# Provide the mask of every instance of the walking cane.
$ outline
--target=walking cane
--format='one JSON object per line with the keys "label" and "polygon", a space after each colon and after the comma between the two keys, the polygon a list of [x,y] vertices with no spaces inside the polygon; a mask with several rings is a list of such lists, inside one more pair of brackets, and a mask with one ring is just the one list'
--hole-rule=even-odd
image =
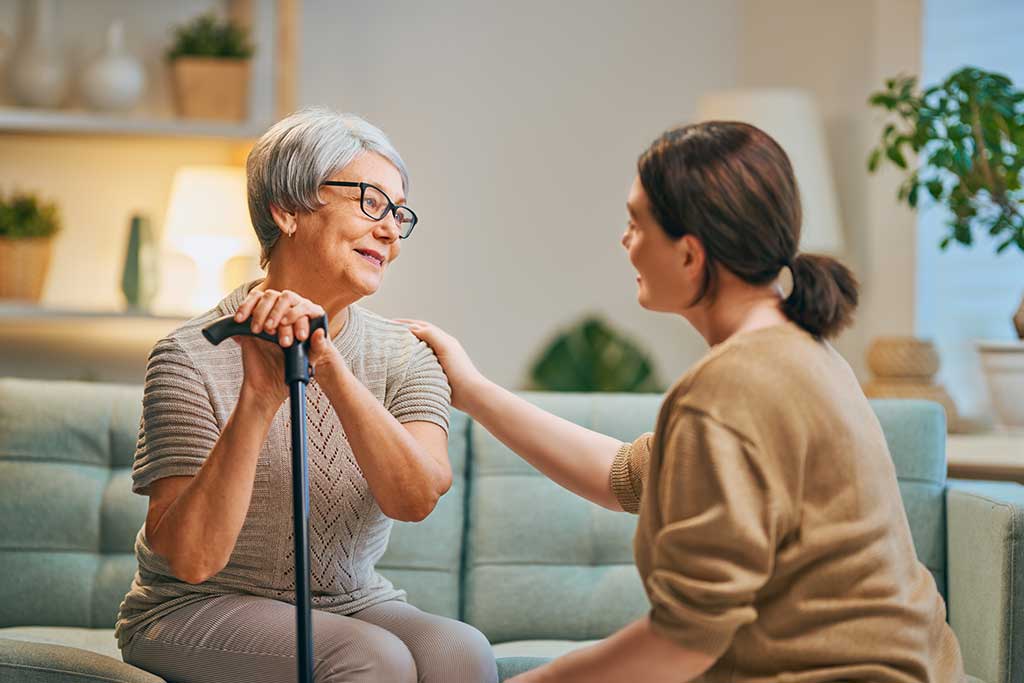
{"label": "walking cane", "polygon": [[[318,327],[328,334],[327,315],[310,319],[310,334],[306,341],[299,343],[297,339],[290,347],[282,348],[285,358],[285,380],[290,390],[293,496],[293,514],[295,557],[298,683],[312,683],[312,635],[308,541],[309,525],[309,493],[307,456],[305,388],[313,374],[308,360],[309,340]],[[237,322],[229,315],[212,322],[202,330],[204,337],[215,346],[229,337],[241,335],[252,336],[277,344],[277,336],[264,332],[253,334],[248,322]]]}

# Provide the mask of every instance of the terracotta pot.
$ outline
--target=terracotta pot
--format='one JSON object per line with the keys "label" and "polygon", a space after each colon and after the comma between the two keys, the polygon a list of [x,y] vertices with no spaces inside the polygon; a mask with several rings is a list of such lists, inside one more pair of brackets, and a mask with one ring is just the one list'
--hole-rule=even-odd
{"label": "terracotta pot", "polygon": [[51,237],[14,239],[0,238],[0,298],[11,299],[20,299],[38,302],[42,294],[52,255],[53,241]]}
{"label": "terracotta pot", "polygon": [[986,341],[982,340],[975,343],[979,352],[997,422],[1004,428],[1015,430],[1024,429],[1024,341]]}
{"label": "terracotta pot", "polygon": [[244,121],[248,115],[248,101],[250,70],[250,61],[246,59],[179,57],[172,62],[175,100],[178,112],[183,118],[229,121]]}

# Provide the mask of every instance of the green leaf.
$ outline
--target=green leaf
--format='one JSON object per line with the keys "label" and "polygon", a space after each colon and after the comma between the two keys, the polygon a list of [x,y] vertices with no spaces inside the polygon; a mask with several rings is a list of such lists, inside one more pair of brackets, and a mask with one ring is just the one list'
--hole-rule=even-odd
{"label": "green leaf", "polygon": [[881,158],[882,149],[876,147],[871,153],[868,159],[867,165],[869,172],[874,172],[877,170],[879,162]]}
{"label": "green leaf", "polygon": [[905,169],[907,168],[907,164],[901,152],[898,147],[893,146],[886,149],[886,156],[899,167]]}

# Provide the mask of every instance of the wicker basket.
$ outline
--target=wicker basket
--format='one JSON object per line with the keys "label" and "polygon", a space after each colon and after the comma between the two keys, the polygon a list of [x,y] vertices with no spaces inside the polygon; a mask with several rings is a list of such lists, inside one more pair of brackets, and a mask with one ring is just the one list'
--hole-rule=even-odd
{"label": "wicker basket", "polygon": [[179,57],[173,61],[172,66],[176,107],[183,118],[227,121],[243,121],[248,117],[250,62],[246,59]]}
{"label": "wicker basket", "polygon": [[876,377],[883,379],[896,378],[912,378],[925,383],[935,376],[939,368],[939,356],[931,342],[911,337],[882,337],[873,341],[867,353],[868,366]]}
{"label": "wicker basket", "polygon": [[876,378],[867,383],[864,387],[864,391],[867,397],[878,399],[886,398],[927,400],[941,404],[945,409],[947,420],[947,429],[951,432],[958,431],[960,422],[956,406],[951,397],[942,385],[910,379],[880,379]]}
{"label": "wicker basket", "polygon": [[41,238],[24,238],[16,239],[0,238],[0,299],[19,299],[38,302],[41,298],[52,255],[53,241],[49,236]]}

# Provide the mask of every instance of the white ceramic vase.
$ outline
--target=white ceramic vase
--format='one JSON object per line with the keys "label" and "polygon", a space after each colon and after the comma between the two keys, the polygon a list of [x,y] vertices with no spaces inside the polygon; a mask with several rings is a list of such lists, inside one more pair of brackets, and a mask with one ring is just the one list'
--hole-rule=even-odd
{"label": "white ceramic vase", "polygon": [[1013,430],[1024,430],[1024,341],[979,341],[975,343],[979,352],[996,418],[1001,427]]}
{"label": "white ceramic vase", "polygon": [[82,75],[80,90],[85,102],[90,108],[103,111],[124,111],[132,108],[139,100],[145,88],[145,72],[139,60],[125,50],[124,43],[124,30],[122,21],[118,20],[112,23],[109,28],[104,52],[86,68]]}
{"label": "white ceramic vase", "polygon": [[65,97],[67,81],[66,72],[55,32],[55,8],[53,0],[21,0],[21,30],[18,47],[13,56],[10,72],[10,84],[15,100],[23,106],[52,108],[60,105]]}

